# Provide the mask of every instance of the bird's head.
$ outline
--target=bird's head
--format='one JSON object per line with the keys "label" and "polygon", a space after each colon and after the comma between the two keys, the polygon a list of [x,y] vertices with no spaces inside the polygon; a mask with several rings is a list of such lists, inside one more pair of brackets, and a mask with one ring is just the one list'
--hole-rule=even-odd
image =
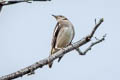
{"label": "bird's head", "polygon": [[65,16],[61,15],[52,15],[57,21],[64,20],[68,20]]}

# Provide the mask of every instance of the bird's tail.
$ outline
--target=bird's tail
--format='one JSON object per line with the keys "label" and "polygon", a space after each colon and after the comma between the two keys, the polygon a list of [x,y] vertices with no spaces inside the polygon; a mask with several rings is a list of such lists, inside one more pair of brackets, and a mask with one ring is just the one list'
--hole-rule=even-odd
{"label": "bird's tail", "polygon": [[[51,50],[51,54],[49,55],[52,55],[58,51],[58,49],[52,48]],[[49,68],[51,68],[53,63],[54,62],[49,62],[48,64]]]}
{"label": "bird's tail", "polygon": [[48,64],[49,68],[51,68],[53,63],[54,62],[49,62]]}

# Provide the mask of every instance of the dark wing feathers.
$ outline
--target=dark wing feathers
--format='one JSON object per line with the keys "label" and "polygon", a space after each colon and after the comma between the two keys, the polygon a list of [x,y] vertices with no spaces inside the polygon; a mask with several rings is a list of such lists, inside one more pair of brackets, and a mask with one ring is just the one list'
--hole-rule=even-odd
{"label": "dark wing feathers", "polygon": [[56,48],[55,47],[57,36],[59,32],[61,27],[60,26],[59,21],[56,25],[56,26],[54,30],[52,42],[52,48]]}

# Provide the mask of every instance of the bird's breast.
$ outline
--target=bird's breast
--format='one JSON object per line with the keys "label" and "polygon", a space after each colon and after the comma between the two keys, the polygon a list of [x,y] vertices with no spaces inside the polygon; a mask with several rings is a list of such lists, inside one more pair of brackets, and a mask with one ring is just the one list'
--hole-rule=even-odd
{"label": "bird's breast", "polygon": [[61,48],[63,48],[70,44],[72,40],[74,35],[74,31],[73,31],[72,27],[65,27],[61,29],[58,35],[56,43],[56,47]]}

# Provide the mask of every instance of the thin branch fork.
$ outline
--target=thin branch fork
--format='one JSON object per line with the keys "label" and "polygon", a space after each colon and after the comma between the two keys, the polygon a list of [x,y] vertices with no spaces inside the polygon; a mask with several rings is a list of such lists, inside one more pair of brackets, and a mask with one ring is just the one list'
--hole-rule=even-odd
{"label": "thin branch fork", "polygon": [[[67,53],[80,47],[84,45],[90,41],[94,34],[97,29],[103,21],[103,18],[101,19],[100,20],[98,23],[97,22],[91,33],[87,36],[81,40],[80,40],[76,42],[71,45],[70,45],[65,48],[60,50],[54,54],[48,57],[33,64],[27,67],[13,73],[0,77],[0,80],[9,80],[14,79],[19,77],[23,77],[21,76],[34,72],[36,69],[41,68],[46,65],[50,62],[51,62],[63,55],[67,54]],[[98,40],[98,42],[96,42],[89,47],[87,48],[85,53],[87,53],[87,52],[89,49],[90,48],[96,44],[102,42],[105,37],[101,38],[103,39]]]}
{"label": "thin branch fork", "polygon": [[90,51],[93,46],[105,40],[106,34],[100,39],[97,39],[97,41],[91,43],[89,47],[84,50],[86,51],[82,52],[78,47],[76,50],[79,54],[80,55],[86,55],[87,52]]}

